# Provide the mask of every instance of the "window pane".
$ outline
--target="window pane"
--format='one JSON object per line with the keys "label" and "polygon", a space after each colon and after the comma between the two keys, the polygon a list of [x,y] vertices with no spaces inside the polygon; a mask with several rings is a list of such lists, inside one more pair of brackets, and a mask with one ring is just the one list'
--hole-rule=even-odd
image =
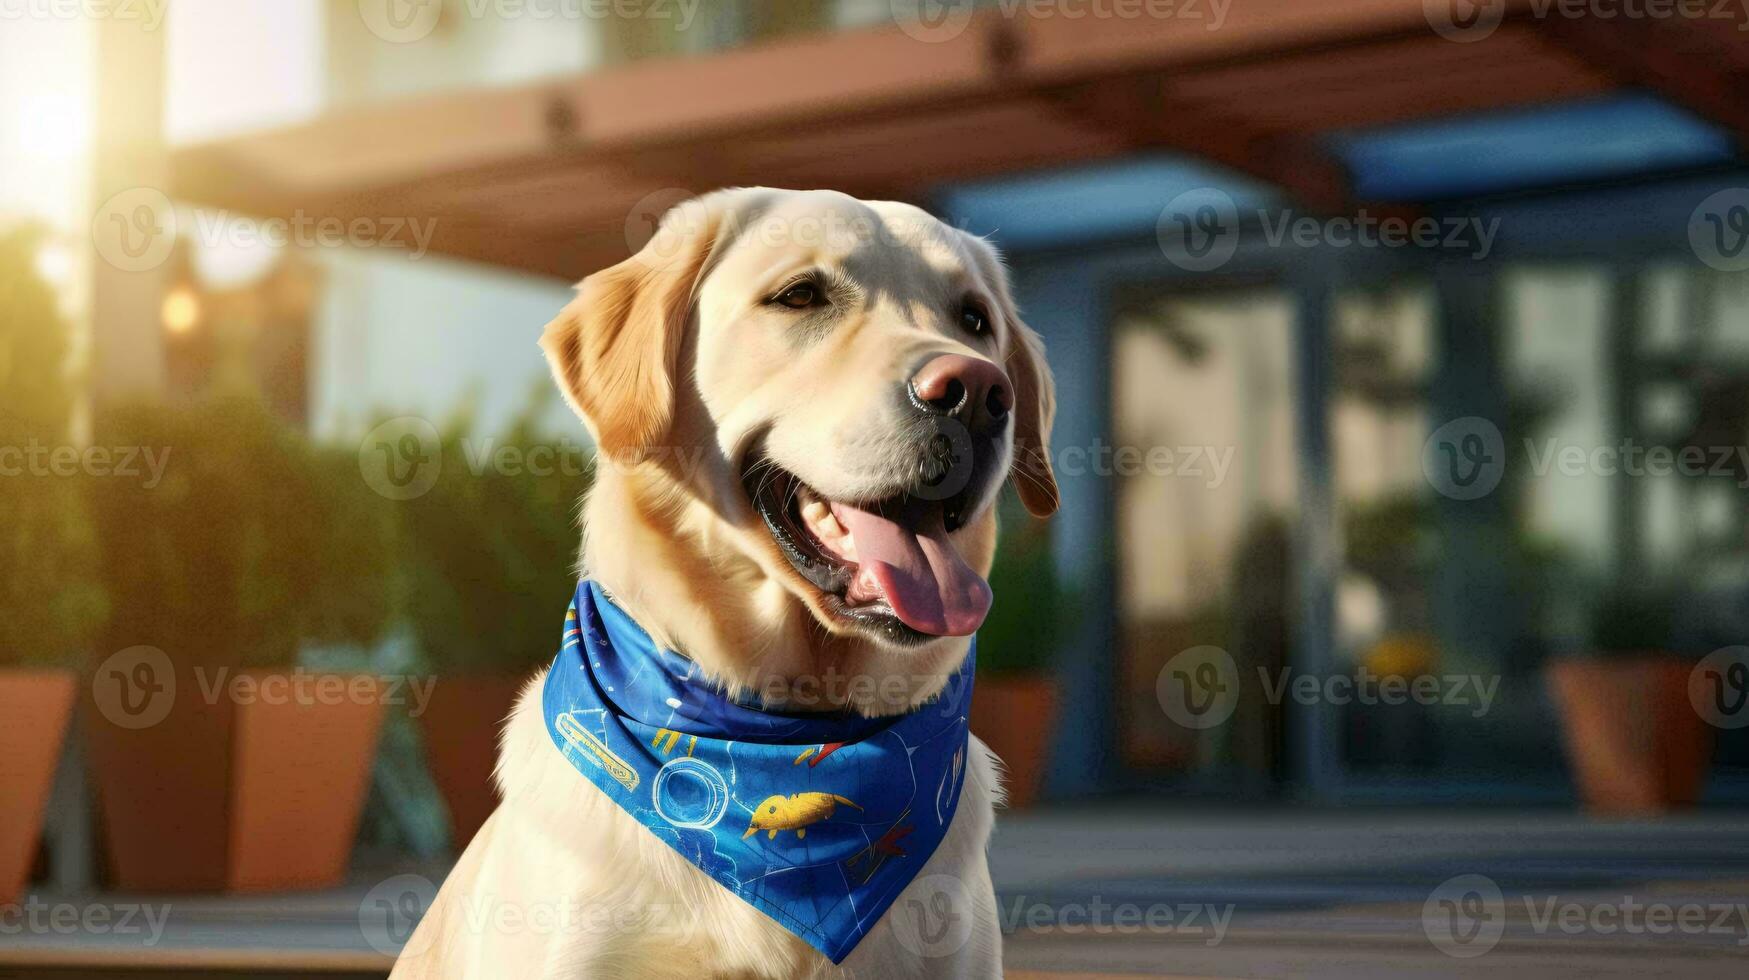
{"label": "window pane", "polygon": [[[1148,769],[1197,774],[1227,786],[1239,783],[1264,787],[1279,778],[1282,763],[1280,709],[1266,704],[1257,681],[1259,668],[1274,673],[1288,660],[1291,562],[1289,539],[1297,486],[1294,428],[1292,304],[1282,291],[1259,289],[1175,296],[1151,302],[1116,324],[1112,363],[1118,551],[1123,670],[1122,741],[1128,762]],[[1168,717],[1156,692],[1161,673],[1175,655],[1208,645],[1231,655],[1244,692],[1230,721],[1207,729],[1188,728]]]}

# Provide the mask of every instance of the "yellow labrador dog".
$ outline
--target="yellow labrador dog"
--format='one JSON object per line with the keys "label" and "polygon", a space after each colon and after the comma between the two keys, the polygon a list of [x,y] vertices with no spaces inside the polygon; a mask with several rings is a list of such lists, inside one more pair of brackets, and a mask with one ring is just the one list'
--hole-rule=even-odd
{"label": "yellow labrador dog", "polygon": [[[1047,457],[1055,396],[1037,336],[1018,319],[1003,267],[992,247],[906,204],[860,201],[836,192],[735,188],[679,205],[637,256],[588,278],[542,340],[555,377],[599,446],[598,476],[584,507],[583,571],[664,648],[684,653],[708,681],[735,695],[754,693],[787,708],[898,716],[932,700],[959,668],[993,598],[986,581],[997,537],[993,500],[1010,477],[1029,512],[1047,516],[1059,500]],[[700,871],[580,776],[548,737],[537,678],[507,723],[497,774],[505,801],[464,853],[397,964],[395,977],[992,977],[1001,975],[1001,937],[985,852],[1000,794],[995,757],[971,737],[960,803],[939,845],[890,910],[838,965]],[[942,911],[961,932],[952,944],[904,933],[904,910]],[[801,684],[828,675],[870,683]],[[954,883],[944,908],[942,881]]]}

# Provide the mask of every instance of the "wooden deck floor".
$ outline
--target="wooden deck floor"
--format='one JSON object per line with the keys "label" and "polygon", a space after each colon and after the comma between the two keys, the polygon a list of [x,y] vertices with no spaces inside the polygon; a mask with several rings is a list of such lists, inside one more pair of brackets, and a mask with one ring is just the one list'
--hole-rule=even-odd
{"label": "wooden deck floor", "polygon": [[[1742,977],[1749,956],[1749,815],[1726,812],[1652,823],[1594,822],[1563,813],[1429,814],[1276,811],[1234,814],[1089,811],[1005,817],[991,856],[1006,929],[1009,976],[1037,980],[1065,976],[1302,977],[1344,980],[1411,975],[1430,977]],[[383,881],[405,873],[440,878],[443,868],[394,868],[363,875],[343,889],[308,895],[236,897],[38,895],[38,926],[0,930],[0,978],[320,977],[345,979],[386,976],[394,948],[367,912]],[[1450,956],[1430,941],[1428,909],[1438,887],[1459,875],[1480,875],[1502,893],[1499,939],[1480,957]],[[1617,909],[1630,905],[1729,911],[1700,930],[1563,929],[1547,908]],[[1124,930],[1119,907],[1180,909],[1178,927]],[[73,920],[95,908],[109,925],[91,930]],[[1195,924],[1182,917],[1188,909],[1202,910]],[[132,910],[131,932],[119,923]]]}

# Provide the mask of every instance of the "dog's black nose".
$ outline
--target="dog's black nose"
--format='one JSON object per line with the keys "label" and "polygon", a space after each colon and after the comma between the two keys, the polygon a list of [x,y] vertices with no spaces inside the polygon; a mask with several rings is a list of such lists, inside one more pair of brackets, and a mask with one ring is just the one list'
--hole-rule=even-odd
{"label": "dog's black nose", "polygon": [[912,378],[909,385],[912,402],[925,412],[952,417],[960,421],[974,435],[983,436],[999,432],[1013,406],[1012,387],[1005,373],[993,362],[964,355],[944,354],[928,360]]}

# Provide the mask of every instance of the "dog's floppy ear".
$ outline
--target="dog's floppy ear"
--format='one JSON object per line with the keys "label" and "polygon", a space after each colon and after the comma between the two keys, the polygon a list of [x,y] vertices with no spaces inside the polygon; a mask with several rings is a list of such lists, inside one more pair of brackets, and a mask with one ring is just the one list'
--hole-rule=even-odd
{"label": "dog's floppy ear", "polygon": [[1029,513],[1036,517],[1048,517],[1059,508],[1060,494],[1050,459],[1050,436],[1056,409],[1054,381],[1044,357],[1042,342],[1036,333],[1014,316],[1012,338],[1005,368],[1015,389],[1015,424],[1014,461],[1011,474],[1020,498]]}
{"label": "dog's floppy ear", "polygon": [[1056,410],[1055,385],[1044,355],[1042,339],[1019,318],[1007,275],[998,250],[987,240],[963,231],[959,232],[971,260],[994,291],[1003,320],[1011,325],[1009,347],[1003,366],[1014,388],[1014,457],[1010,475],[1023,505],[1036,518],[1051,516],[1059,507],[1060,493],[1050,458],[1050,436]]}
{"label": "dog's floppy ear", "polygon": [[693,199],[670,211],[653,237],[635,256],[586,278],[578,285],[578,295],[545,329],[541,343],[556,382],[589,429],[600,450],[627,464],[647,459],[666,437],[673,416],[679,355],[697,281],[714,243],[721,210]]}

